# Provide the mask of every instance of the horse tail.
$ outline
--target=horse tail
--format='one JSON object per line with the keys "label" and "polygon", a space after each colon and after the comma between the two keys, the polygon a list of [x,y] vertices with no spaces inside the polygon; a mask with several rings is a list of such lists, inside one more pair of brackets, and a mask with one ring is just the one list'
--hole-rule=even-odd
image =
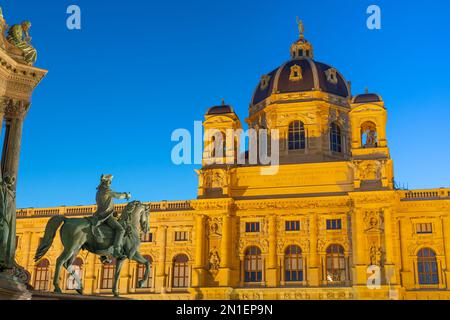
{"label": "horse tail", "polygon": [[42,240],[36,252],[35,257],[35,261],[39,260],[47,253],[51,246],[56,235],[57,231],[66,220],[67,219],[63,216],[55,216],[50,219],[46,227],[44,238]]}

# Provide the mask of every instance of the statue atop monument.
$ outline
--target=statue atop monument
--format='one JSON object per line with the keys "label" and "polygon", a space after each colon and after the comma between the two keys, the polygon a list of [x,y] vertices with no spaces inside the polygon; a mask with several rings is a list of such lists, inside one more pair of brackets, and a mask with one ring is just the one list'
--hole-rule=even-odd
{"label": "statue atop monument", "polygon": [[20,24],[16,24],[10,27],[8,31],[7,40],[10,44],[21,50],[24,59],[27,64],[32,65],[37,61],[37,51],[30,43],[32,39],[29,34],[29,31],[31,27],[31,21],[25,21]]}

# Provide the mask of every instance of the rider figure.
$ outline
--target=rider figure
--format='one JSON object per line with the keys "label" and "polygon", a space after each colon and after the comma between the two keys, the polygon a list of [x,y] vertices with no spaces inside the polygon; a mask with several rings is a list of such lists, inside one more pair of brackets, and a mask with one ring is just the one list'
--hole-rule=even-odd
{"label": "rider figure", "polygon": [[94,214],[93,221],[94,230],[95,228],[98,233],[98,228],[102,223],[106,222],[106,224],[114,230],[115,235],[113,248],[115,249],[113,255],[117,258],[123,257],[122,250],[122,242],[125,234],[125,230],[122,226],[116,219],[114,216],[114,205],[113,200],[117,199],[121,200],[125,199],[129,200],[131,197],[131,193],[117,193],[111,190],[110,187],[113,177],[112,175],[101,175],[101,182],[97,190],[96,201],[98,209]]}

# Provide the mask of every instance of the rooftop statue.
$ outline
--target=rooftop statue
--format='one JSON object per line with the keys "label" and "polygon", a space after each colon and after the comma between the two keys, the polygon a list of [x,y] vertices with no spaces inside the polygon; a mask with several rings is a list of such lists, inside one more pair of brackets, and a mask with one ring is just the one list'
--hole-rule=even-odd
{"label": "rooftop statue", "polygon": [[[39,261],[47,253],[51,246],[59,228],[60,236],[64,250],[57,260],[53,284],[57,294],[62,292],[59,284],[61,267],[65,268],[77,282],[78,286],[77,293],[83,294],[82,282],[72,266],[81,249],[102,256],[102,262],[106,263],[107,256],[115,258],[116,264],[116,269],[113,286],[113,292],[115,296],[119,296],[118,287],[118,281],[123,264],[126,259],[133,260],[140,264],[144,264],[146,268],[144,278],[137,284],[142,288],[149,278],[150,264],[139,252],[141,233],[149,233],[149,207],[138,201],[134,201],[127,204],[119,218],[115,218],[113,198],[128,199],[132,196],[128,193],[115,193],[110,188],[113,175],[102,175],[97,194],[98,211],[91,218],[69,218],[62,216],[56,216],[50,219],[46,227],[45,234],[35,256],[35,260]],[[99,232],[95,231],[98,227]]]}
{"label": "rooftop statue", "polygon": [[296,20],[297,22],[298,28],[300,37],[303,37],[304,35],[304,26],[303,21],[299,19],[299,18],[298,16]]}
{"label": "rooftop statue", "polygon": [[25,21],[20,24],[13,25],[8,31],[7,40],[8,42],[22,51],[24,60],[30,65],[33,65],[37,60],[37,52],[35,48],[30,44],[32,38],[30,37],[29,32],[31,26],[31,22]]}

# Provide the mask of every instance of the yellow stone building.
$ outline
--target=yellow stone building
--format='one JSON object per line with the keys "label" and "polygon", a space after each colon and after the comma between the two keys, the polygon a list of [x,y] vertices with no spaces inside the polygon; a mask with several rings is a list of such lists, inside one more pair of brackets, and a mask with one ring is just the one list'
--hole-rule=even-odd
{"label": "yellow stone building", "polygon": [[[335,68],[314,60],[313,47],[305,38],[301,29],[300,39],[291,46],[291,60],[263,76],[254,93],[246,122],[251,129],[279,129],[280,167],[276,175],[262,175],[260,165],[207,165],[217,155],[205,144],[204,165],[199,172],[198,198],[190,201],[151,203],[151,233],[144,237],[141,251],[152,263],[151,277],[145,289],[136,289],[136,283],[144,271],[134,263],[126,263],[120,279],[120,290],[123,296],[141,299],[450,299],[450,189],[422,190],[399,190],[395,188],[393,162],[390,155],[386,133],[387,113],[384,101],[379,95],[368,93],[352,96],[349,84]],[[47,256],[36,264],[33,257],[49,218],[55,215],[65,215],[69,217],[88,216],[95,212],[95,206],[19,210],[17,226],[18,243],[17,262],[31,272],[31,283],[36,290],[51,290],[55,260],[62,250],[58,237]],[[103,266],[96,256],[83,252],[75,263],[83,280],[86,294],[110,294],[114,266]],[[208,109],[203,128],[223,131],[242,128],[241,122],[231,106],[223,105]],[[74,283],[67,274],[63,274],[64,290],[73,294]],[[233,148],[226,148],[223,158],[234,159],[238,156]],[[379,287],[372,279],[381,279]]]}

